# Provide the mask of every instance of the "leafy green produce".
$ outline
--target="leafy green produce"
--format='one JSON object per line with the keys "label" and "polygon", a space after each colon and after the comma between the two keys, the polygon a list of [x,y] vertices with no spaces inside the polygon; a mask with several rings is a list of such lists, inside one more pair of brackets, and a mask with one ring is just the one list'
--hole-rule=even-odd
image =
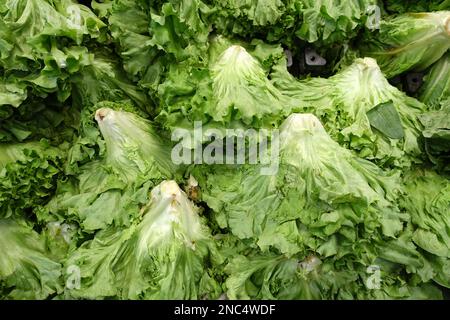
{"label": "leafy green produce", "polygon": [[292,35],[299,22],[302,5],[301,1],[290,1],[270,0],[258,1],[254,0],[248,1],[234,1],[230,0],[222,1],[215,0],[211,2],[214,6],[209,19],[215,28],[219,29],[221,34],[233,36],[236,35],[245,35],[252,36],[256,34],[267,34],[267,40],[275,40],[286,37],[286,33]]}
{"label": "leafy green produce", "polygon": [[368,277],[365,268],[356,268],[351,271],[345,270],[337,270],[331,261],[322,261],[312,254],[303,259],[297,259],[274,255],[246,256],[235,257],[226,269],[231,274],[226,283],[231,299],[326,299],[330,297],[338,299],[441,299],[442,295],[437,288],[431,285],[414,286],[399,280],[400,270],[394,268],[392,273],[382,272],[384,281],[378,290],[367,290]]}
{"label": "leafy green produce", "polygon": [[69,294],[75,297],[93,298],[117,296],[122,298],[135,299],[139,297],[149,299],[185,299],[216,298],[222,291],[208,268],[208,258],[214,258],[215,244],[196,208],[174,181],[164,181],[152,190],[149,202],[140,211],[140,220],[125,230],[109,229],[99,232],[93,240],[85,243],[69,257],[67,264],[80,266],[81,272],[81,286],[79,290],[71,290]]}
{"label": "leafy green produce", "polygon": [[437,62],[431,67],[428,73],[425,78],[425,83],[421,89],[419,96],[420,101],[434,107],[438,106],[445,100],[450,98],[450,54],[448,53]]}
{"label": "leafy green produce", "polygon": [[297,38],[312,43],[333,44],[353,38],[364,25],[368,16],[370,6],[376,5],[377,1],[369,0],[355,1],[351,3],[347,2],[335,2],[327,0],[321,0],[317,1],[309,0],[291,1],[270,0],[258,1],[254,0],[248,1],[219,1],[215,0],[209,14],[204,14],[211,24],[219,30],[222,34],[234,36],[239,35],[246,35],[252,37],[261,35],[269,41],[279,40],[290,44]]}
{"label": "leafy green produce", "polygon": [[442,169],[449,170],[450,150],[450,122],[449,118],[450,112],[450,99],[448,99],[443,102],[441,107],[439,110],[431,111],[423,114],[420,119],[424,126],[424,130],[422,133],[425,139],[425,150],[432,162]]}
{"label": "leafy green produce", "polygon": [[400,139],[404,138],[404,134],[400,119],[396,110],[391,101],[378,105],[367,112],[367,116],[369,120],[371,126],[379,131],[384,135],[389,138],[394,139]]}
{"label": "leafy green produce", "polygon": [[[218,40],[217,51],[214,46],[210,55],[217,58],[207,68],[187,68],[183,65],[174,65],[165,82],[159,86],[159,91],[162,105],[157,120],[170,129],[180,127],[193,128],[195,120],[219,128],[227,125],[243,127],[250,125],[254,127],[269,127],[284,116],[293,102],[287,97],[282,95],[269,80],[260,62],[240,45],[231,45],[225,48]],[[258,46],[253,50],[259,50]]]}
{"label": "leafy green produce", "polygon": [[46,250],[43,239],[27,225],[22,222],[15,222],[14,220],[2,219],[0,222],[0,245],[2,248],[2,258],[0,261],[0,287],[2,291],[0,294],[0,298],[15,299],[44,299],[50,295],[60,292],[62,288],[59,279],[62,275],[61,264],[50,259]]}
{"label": "leafy green produce", "polygon": [[[276,87],[284,94],[298,101],[299,110],[313,113],[321,119],[327,129],[334,138],[346,146],[354,150],[362,157],[376,161],[382,165],[404,166],[414,162],[420,162],[420,150],[418,140],[422,127],[418,116],[427,108],[423,104],[392,86],[383,75],[375,60],[371,58],[358,58],[350,65],[327,79],[317,77],[303,80],[296,80],[288,73],[283,65],[279,65],[273,77]],[[389,106],[381,117],[386,119],[375,121],[375,110],[380,110],[381,105]],[[379,126],[384,125],[385,130]]]}
{"label": "leafy green produce", "polygon": [[433,11],[446,10],[450,9],[450,2],[447,0],[423,1],[414,1],[414,2],[402,0],[386,0],[385,3],[386,10],[390,12],[396,13],[415,12],[422,12]]}
{"label": "leafy green produce", "polygon": [[109,299],[113,300],[224,299],[448,299],[450,287],[450,101],[449,92],[450,1],[361,0],[355,1],[308,0],[1,0],[0,9],[0,300],[19,299]]}
{"label": "leafy green produce", "polygon": [[382,20],[377,31],[367,31],[362,40],[361,51],[363,56],[370,56],[376,59],[385,75],[389,78],[410,70],[422,71],[431,65],[444,55],[450,46],[450,11],[435,11],[437,12],[415,13],[407,13]]}
{"label": "leafy green produce", "polygon": [[71,140],[75,133],[74,126],[78,118],[78,112],[73,112],[68,105],[56,101],[54,96],[45,99],[39,98],[35,98],[31,101],[29,99],[22,103],[19,108],[9,108],[4,118],[0,122],[0,141],[3,143],[15,143],[45,139],[53,145],[57,145]]}
{"label": "leafy green produce", "polygon": [[59,183],[55,196],[41,213],[47,215],[55,214],[62,217],[73,216],[80,222],[85,230],[90,231],[104,228],[113,223],[118,226],[129,225],[131,220],[138,213],[136,209],[142,202],[146,200],[148,188],[163,179],[172,177],[177,169],[170,159],[170,148],[156,134],[149,121],[129,112],[123,111],[117,111],[107,108],[100,108],[94,113],[105,142],[105,153],[104,158],[89,162],[80,167],[80,173],[74,176],[70,176]]}
{"label": "leafy green produce", "polygon": [[87,48],[83,46],[83,40],[87,37],[101,41],[105,37],[106,25],[87,7],[71,0],[50,1],[42,0],[24,0],[18,1],[8,0],[2,5],[0,25],[1,31],[0,59],[4,78],[0,87],[5,87],[0,91],[9,99],[1,101],[0,105],[11,104],[17,107],[27,95],[25,90],[28,86],[37,96],[45,96],[50,92],[57,92],[60,99],[65,100],[70,94],[70,87],[64,81],[72,74],[88,63],[89,55]]}
{"label": "leafy green produce", "polygon": [[337,42],[349,39],[355,36],[357,32],[366,22],[367,17],[371,7],[377,4],[377,1],[369,0],[355,1],[351,3],[345,2],[341,2],[337,3],[333,1],[327,0],[313,1],[315,0],[305,0],[301,1],[302,7],[300,11],[302,18],[301,24],[296,33],[298,37],[309,42]]}
{"label": "leafy green produce", "polygon": [[412,221],[418,226],[413,235],[414,242],[423,249],[437,256],[449,258],[450,254],[450,248],[448,247],[450,236],[449,230],[450,220],[450,204],[449,191],[450,185],[445,177],[441,177],[432,171],[426,170],[416,170],[405,176],[405,190],[408,196],[404,196],[403,205],[411,215]]}
{"label": "leafy green produce", "polygon": [[[231,169],[227,167],[214,169],[211,174],[203,174],[208,171],[202,167],[194,168],[192,174],[199,182],[203,199],[216,213],[217,223],[223,228],[229,227],[231,232],[241,238],[252,238],[263,251],[273,247],[288,255],[313,249],[326,256],[337,254],[343,254],[353,246],[357,230],[361,229],[369,239],[383,234],[393,238],[402,228],[402,222],[407,216],[401,214],[389,200],[394,200],[399,187],[396,176],[389,176],[373,164],[358,158],[331,139],[317,118],[310,114],[293,114],[282,124],[280,132],[280,161],[278,171],[273,175],[260,175],[260,166],[248,165]],[[335,234],[340,234],[343,238],[339,240]]]}
{"label": "leafy green produce", "polygon": [[45,141],[39,142],[32,142],[13,144],[0,144],[0,217],[23,216],[26,211],[43,204],[52,196],[56,187],[57,178],[62,173],[62,165],[64,157],[62,150],[51,146]]}

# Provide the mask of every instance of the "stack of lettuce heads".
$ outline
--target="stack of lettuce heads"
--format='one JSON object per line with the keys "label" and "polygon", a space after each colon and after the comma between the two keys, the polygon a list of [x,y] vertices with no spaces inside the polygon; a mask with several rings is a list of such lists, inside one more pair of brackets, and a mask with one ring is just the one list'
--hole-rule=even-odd
{"label": "stack of lettuce heads", "polygon": [[[256,1],[176,0],[164,1],[114,0],[83,1],[69,0],[5,0],[0,2],[0,252],[0,299],[440,299],[450,296],[450,7],[449,1],[387,1],[272,0]],[[423,77],[419,90],[412,90],[403,79],[417,79]],[[237,161],[223,151],[244,155]],[[307,60],[314,58],[323,62],[321,68]],[[311,50],[322,56],[309,57]]]}

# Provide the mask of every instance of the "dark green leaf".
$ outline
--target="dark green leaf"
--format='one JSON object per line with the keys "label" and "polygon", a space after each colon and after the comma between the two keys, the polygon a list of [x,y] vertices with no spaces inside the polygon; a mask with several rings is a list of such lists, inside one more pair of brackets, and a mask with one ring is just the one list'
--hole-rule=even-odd
{"label": "dark green leaf", "polygon": [[397,111],[394,106],[393,101],[383,103],[379,104],[367,112],[368,118],[372,127],[376,129],[389,138],[394,139],[401,139],[404,137],[404,133],[400,118]]}

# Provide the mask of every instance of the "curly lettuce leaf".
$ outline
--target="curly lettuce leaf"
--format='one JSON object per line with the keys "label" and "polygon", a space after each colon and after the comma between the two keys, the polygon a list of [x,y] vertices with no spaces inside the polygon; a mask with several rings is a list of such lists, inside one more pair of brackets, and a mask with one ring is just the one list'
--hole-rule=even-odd
{"label": "curly lettuce leaf", "polygon": [[436,0],[430,1],[424,0],[414,1],[414,2],[402,0],[385,0],[384,3],[386,10],[393,13],[420,12],[425,12],[446,10],[450,10],[450,2],[447,0]]}
{"label": "curly lettuce leaf", "polygon": [[338,3],[327,0],[314,1],[310,0],[291,1],[267,0],[262,1],[246,0],[230,1],[213,1],[214,7],[206,16],[213,26],[219,30],[222,35],[245,36],[249,38],[261,38],[273,42],[279,42],[291,45],[299,38],[310,43],[317,43],[331,45],[354,38],[367,19],[367,10],[378,2],[371,0],[366,0]]}
{"label": "curly lettuce leaf", "polygon": [[228,36],[245,36],[248,38],[264,38],[270,41],[277,41],[291,43],[294,36],[295,29],[300,21],[299,13],[301,6],[301,2],[297,1],[263,0],[265,1],[230,0],[224,1],[212,0],[213,8],[206,17],[215,29],[219,30],[220,34]]}
{"label": "curly lettuce leaf", "polygon": [[418,246],[434,255],[450,259],[450,186],[448,178],[439,175],[429,170],[417,170],[407,173],[404,178],[405,184],[405,193],[401,203],[411,216],[412,221],[417,227],[414,232],[412,239]]}
{"label": "curly lettuce leaf", "polygon": [[0,286],[3,287],[3,292],[0,292],[0,298],[13,299],[44,299],[61,291],[62,287],[60,283],[61,271],[61,264],[50,259],[42,238],[28,226],[22,222],[17,222],[13,220],[2,219],[0,222],[0,247],[2,247],[2,258],[0,261]]}
{"label": "curly lettuce leaf", "polygon": [[295,34],[301,39],[311,43],[318,42],[324,44],[336,43],[350,39],[356,36],[359,29],[364,26],[367,18],[366,14],[368,9],[372,6],[377,4],[377,1],[370,0],[350,1],[342,1],[338,3],[330,0],[300,0],[302,7],[300,10],[301,23]]}
{"label": "curly lettuce leaf", "polygon": [[11,79],[0,79],[0,102],[1,106],[5,105],[9,105],[14,107],[18,107],[27,97],[26,86],[22,83],[10,78]]}
{"label": "curly lettuce leaf", "polygon": [[57,179],[61,174],[62,170],[62,164],[64,160],[64,150],[50,146],[45,140],[40,142],[31,142],[16,144],[4,144],[0,145],[0,216],[3,218],[13,216],[23,216],[24,212],[33,210],[37,206],[45,204],[53,195],[56,189]]}
{"label": "curly lettuce leaf", "polygon": [[307,256],[288,258],[271,254],[259,254],[246,256],[239,255],[232,259],[225,269],[230,274],[226,281],[227,295],[232,299],[267,299],[272,300],[339,299],[347,300],[352,299],[442,299],[442,294],[439,289],[431,284],[415,284],[401,277],[401,270],[377,261],[379,269],[380,282],[376,288],[370,286],[370,278],[374,274],[368,272],[367,266],[357,262],[353,264],[348,257],[345,264],[327,259],[322,260],[313,254]]}
{"label": "curly lettuce leaf", "polygon": [[[103,14],[107,15],[112,37],[118,46],[118,52],[123,60],[124,68],[131,78],[141,86],[155,91],[168,64],[185,60],[202,61],[208,47],[208,36],[210,32],[210,26],[203,18],[203,13],[209,10],[204,2],[197,0],[178,0],[161,3],[157,2],[149,3],[145,1],[123,0],[115,0]],[[135,22],[132,24],[128,23],[131,18]]]}
{"label": "curly lettuce leaf", "polygon": [[[105,37],[106,25],[87,7],[71,0],[49,1],[45,0],[19,1],[13,1],[7,0],[4,5],[4,9],[0,14],[2,42],[0,46],[0,64],[8,78],[20,83],[21,88],[28,87],[36,94],[44,97],[50,92],[57,92],[59,99],[63,102],[70,94],[70,88],[63,82],[81,67],[89,63],[89,56],[86,49],[83,45],[86,38],[95,39],[102,42]],[[9,102],[17,106],[17,97]]]}

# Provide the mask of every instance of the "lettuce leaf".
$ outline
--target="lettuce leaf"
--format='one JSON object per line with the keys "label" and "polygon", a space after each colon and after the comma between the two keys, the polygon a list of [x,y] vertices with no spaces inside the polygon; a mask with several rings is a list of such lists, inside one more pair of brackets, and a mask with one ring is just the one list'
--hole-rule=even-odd
{"label": "lettuce leaf", "polygon": [[425,139],[425,150],[430,160],[436,165],[438,169],[447,171],[449,170],[450,152],[450,123],[449,119],[450,111],[450,99],[443,101],[440,110],[430,111],[421,115],[419,120],[424,124],[424,129],[422,133]]}
{"label": "lettuce leaf", "polygon": [[384,2],[386,10],[390,12],[396,13],[415,12],[424,12],[446,10],[450,10],[450,2],[447,0],[442,0],[426,1],[422,0],[413,2],[401,0],[386,0],[382,2]]}
{"label": "lettuce leaf", "polygon": [[375,58],[386,77],[390,78],[409,70],[421,71],[425,69],[441,58],[450,47],[450,11],[438,11],[436,12],[414,13],[407,13],[381,20],[379,30],[372,32],[367,31],[361,41],[362,44],[360,50],[363,56],[369,56]]}
{"label": "lettuce leaf", "polygon": [[[279,59],[283,54],[280,46],[266,46],[257,42],[248,45],[254,56],[242,46],[223,39],[219,38],[210,46],[209,66],[203,67],[199,65],[182,64],[172,65],[165,81],[157,88],[160,99],[159,113],[156,120],[170,130],[180,127],[188,129],[193,129],[195,121],[201,121],[203,126],[210,126],[217,129],[221,129],[227,126],[244,128],[250,126],[254,128],[265,127],[271,127],[278,124],[287,114],[292,107],[293,100],[286,96],[283,96],[267,77],[264,64],[272,59]],[[268,50],[263,54],[263,50]]]}
{"label": "lettuce leaf", "polygon": [[[0,66],[4,69],[5,79],[0,83],[7,82],[6,90],[2,88],[2,94],[8,94],[9,99],[0,103],[16,106],[28,95],[23,90],[28,87],[37,95],[44,97],[51,92],[57,92],[59,99],[63,102],[70,94],[70,88],[63,82],[81,67],[89,63],[89,57],[88,50],[83,45],[86,38],[104,41],[105,37],[106,25],[85,6],[69,0],[49,1],[45,0],[19,1],[7,0],[4,5],[4,9],[0,14],[1,35],[0,56]],[[15,88],[11,85],[11,81],[17,84]]]}
{"label": "lettuce leaf", "polygon": [[419,100],[426,104],[435,108],[439,106],[442,102],[450,98],[450,54],[448,53],[437,62],[431,67],[424,79],[424,84],[421,88],[419,94]]}
{"label": "lettuce leaf", "polygon": [[271,254],[260,255],[237,256],[227,265],[226,270],[230,275],[226,282],[228,296],[232,299],[267,299],[271,300],[280,299],[286,300],[325,299],[341,299],[345,300],[354,299],[442,299],[442,294],[439,289],[431,284],[425,284],[415,285],[401,278],[401,269],[386,267],[385,263],[380,268],[380,276],[382,280],[378,289],[368,286],[371,274],[367,272],[367,267],[357,263],[351,264],[351,270],[343,266],[339,267],[339,262],[327,259],[321,260],[316,256],[312,254],[305,257],[288,258]]}
{"label": "lettuce leaf", "polygon": [[349,2],[343,1],[338,3],[328,0],[301,0],[302,8],[300,11],[301,24],[295,34],[301,39],[311,43],[327,44],[336,43],[350,39],[356,36],[359,29],[364,26],[367,18],[367,12],[370,7],[377,4],[377,1],[369,0],[362,0]]}
{"label": "lettuce leaf", "polygon": [[2,258],[0,261],[0,287],[4,287],[0,294],[0,298],[13,299],[44,299],[51,295],[61,292],[62,288],[60,281],[61,273],[61,264],[50,259],[47,252],[42,238],[21,220],[17,222],[13,220],[3,219],[0,222],[0,245],[2,248]]}
{"label": "lettuce leaf", "polygon": [[38,142],[31,142],[15,144],[0,144],[0,217],[24,216],[26,212],[32,216],[31,211],[37,207],[46,203],[54,193],[56,189],[57,179],[62,173],[62,166],[64,159],[64,148],[60,149],[49,145],[45,140]]}
{"label": "lettuce leaf", "polygon": [[418,246],[434,255],[450,259],[450,210],[450,186],[449,181],[446,177],[440,176],[432,171],[428,170],[415,170],[404,176],[406,194],[402,199],[402,205],[408,212],[411,216],[412,222],[419,227],[413,233],[413,240]]}

